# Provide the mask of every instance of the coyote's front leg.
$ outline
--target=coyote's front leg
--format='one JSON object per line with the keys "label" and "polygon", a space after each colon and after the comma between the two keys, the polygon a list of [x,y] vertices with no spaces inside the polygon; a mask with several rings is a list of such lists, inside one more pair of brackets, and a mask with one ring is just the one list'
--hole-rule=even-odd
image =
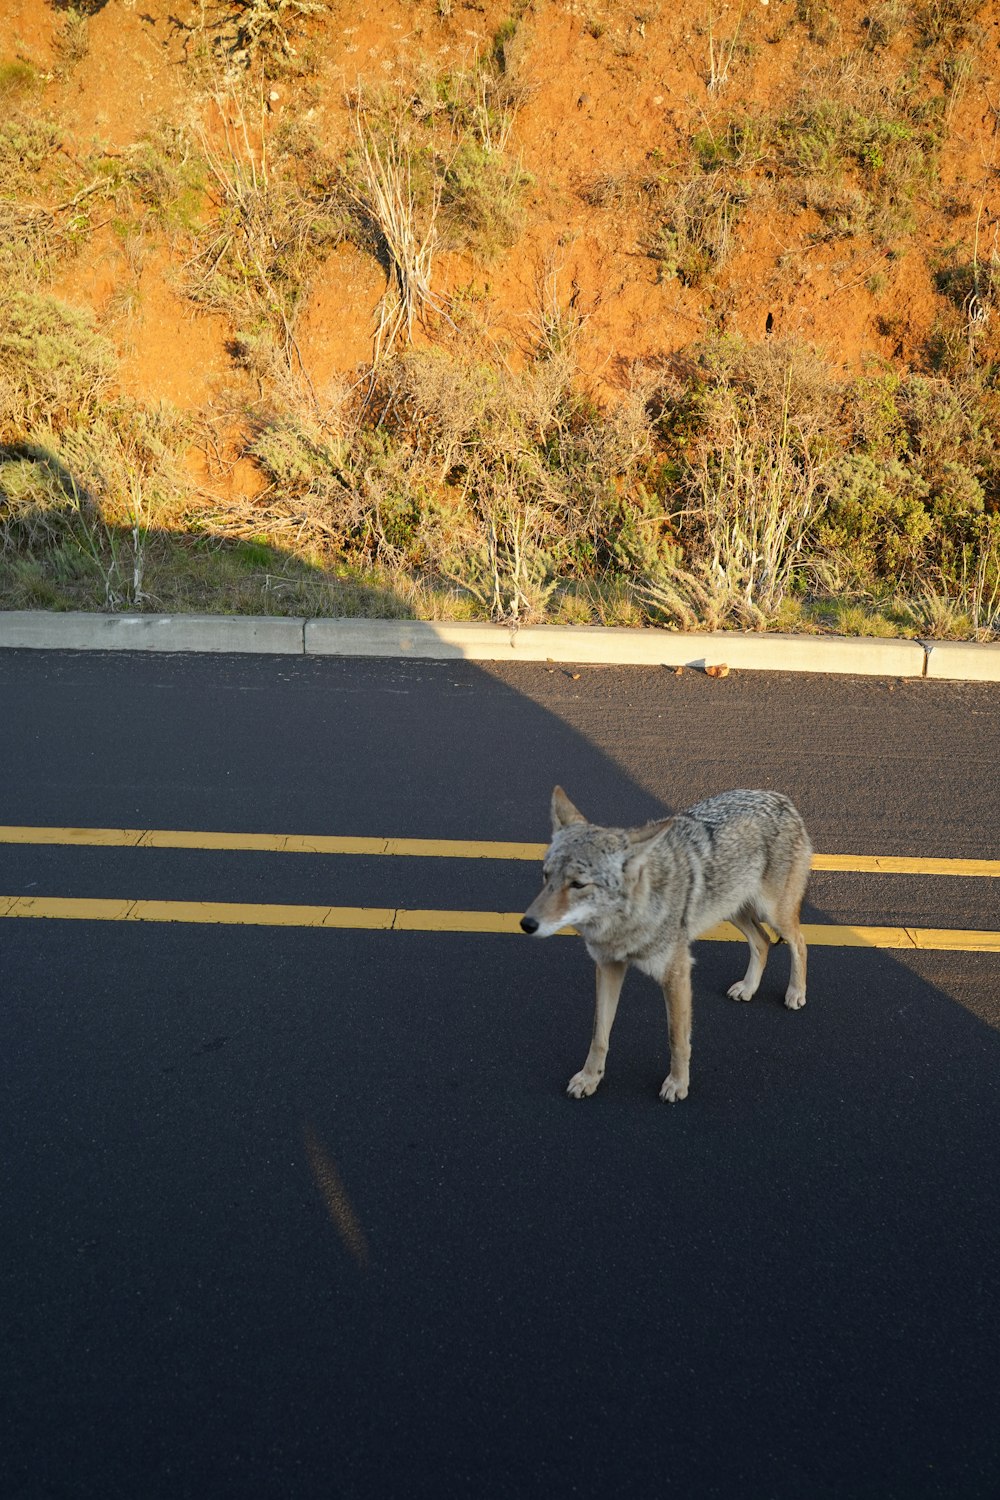
{"label": "coyote's front leg", "polygon": [[572,1098],[584,1098],[594,1093],[603,1076],[612,1028],[627,967],[623,961],[596,965],[596,1004],[592,1041],[584,1067],[571,1078],[566,1091]]}
{"label": "coyote's front leg", "polygon": [[663,983],[669,1025],[671,1069],[661,1088],[660,1099],[672,1103],[684,1099],[688,1094],[691,1044],[691,972],[692,962],[689,948],[683,939],[676,948]]}

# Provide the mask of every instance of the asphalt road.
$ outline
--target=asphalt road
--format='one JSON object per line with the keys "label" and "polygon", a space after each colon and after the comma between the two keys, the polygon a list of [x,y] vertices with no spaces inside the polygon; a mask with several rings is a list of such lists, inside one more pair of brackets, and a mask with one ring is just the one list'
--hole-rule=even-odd
{"label": "asphalt road", "polygon": [[[590,1040],[592,974],[581,943],[484,935],[0,920],[2,1494],[34,1497],[495,1497],[627,1496],[993,1498],[1000,1469],[1000,1132],[1000,957],[814,947],[807,1008],[793,1015],[780,1004],[788,957],[779,949],[753,1005],[723,998],[744,954],[727,943],[698,948],[691,1097],[671,1108],[656,1099],[667,1056],[662,1002],[649,980],[629,978],[604,1085],[588,1102],[563,1096]],[[820,852],[1000,858],[1000,695],[994,686],[736,675],[722,681],[652,670],[241,658],[122,657],[0,652],[0,823],[543,841],[553,781],[596,820],[637,822],[732,785],[777,787],[796,799]],[[537,889],[529,863],[0,845],[0,893],[520,910]],[[815,874],[807,921],[998,929],[995,879]]]}

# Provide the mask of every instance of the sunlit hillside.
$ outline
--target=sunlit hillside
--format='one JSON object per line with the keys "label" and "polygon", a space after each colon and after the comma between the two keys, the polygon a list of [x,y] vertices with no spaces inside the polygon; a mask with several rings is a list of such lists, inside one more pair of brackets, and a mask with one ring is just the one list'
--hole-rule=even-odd
{"label": "sunlit hillside", "polygon": [[0,606],[399,615],[990,637],[1000,632],[1000,416],[994,385],[1000,353],[1000,4],[923,0],[524,4],[396,0],[377,5],[307,0],[6,0],[0,33]]}

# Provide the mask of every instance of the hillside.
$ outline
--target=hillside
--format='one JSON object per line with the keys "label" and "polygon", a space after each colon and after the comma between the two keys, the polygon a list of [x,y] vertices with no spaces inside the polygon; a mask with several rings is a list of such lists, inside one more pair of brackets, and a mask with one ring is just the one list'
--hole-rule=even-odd
{"label": "hillside", "polygon": [[1000,5],[941,0],[576,3],[389,0],[377,6],[307,0],[78,0],[6,0],[0,29],[0,607],[400,614],[990,637],[1000,632],[1000,415],[996,395],[1000,258]]}

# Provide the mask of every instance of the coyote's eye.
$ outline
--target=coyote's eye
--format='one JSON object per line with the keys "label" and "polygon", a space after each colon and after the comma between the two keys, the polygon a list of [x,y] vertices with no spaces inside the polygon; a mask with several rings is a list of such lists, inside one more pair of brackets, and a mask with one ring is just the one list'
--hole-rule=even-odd
{"label": "coyote's eye", "polygon": [[575,879],[568,882],[569,888],[575,890],[581,890],[586,888],[586,882]]}

